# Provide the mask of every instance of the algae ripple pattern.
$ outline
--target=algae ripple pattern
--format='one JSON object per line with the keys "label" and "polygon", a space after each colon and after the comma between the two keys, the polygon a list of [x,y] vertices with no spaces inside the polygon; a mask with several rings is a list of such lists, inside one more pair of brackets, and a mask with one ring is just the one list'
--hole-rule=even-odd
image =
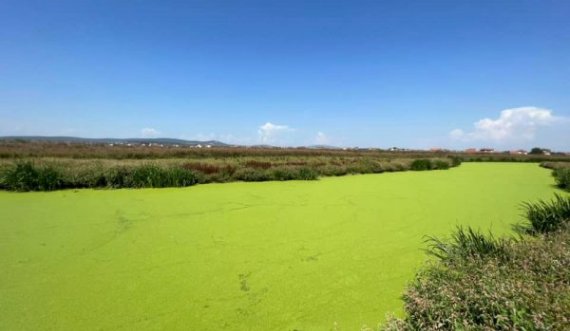
{"label": "algae ripple pattern", "polygon": [[550,197],[556,190],[549,171],[532,164],[468,164],[446,171],[391,173],[330,178],[313,181],[212,184],[187,188],[128,190],[70,190],[46,193],[0,193],[0,329],[7,330],[312,330],[358,330],[362,325],[374,326],[383,321],[387,311],[401,311],[400,295],[426,257],[422,250],[424,234],[446,236],[458,223],[492,230],[499,235],[510,233],[510,224],[519,220],[519,202]]}

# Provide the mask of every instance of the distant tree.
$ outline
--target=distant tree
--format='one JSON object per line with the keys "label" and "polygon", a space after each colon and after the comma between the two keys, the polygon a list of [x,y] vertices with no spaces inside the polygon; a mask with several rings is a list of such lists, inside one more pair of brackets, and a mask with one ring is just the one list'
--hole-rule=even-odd
{"label": "distant tree", "polygon": [[535,155],[539,155],[544,154],[544,149],[538,147],[534,147],[534,149],[533,147],[529,153],[530,154]]}

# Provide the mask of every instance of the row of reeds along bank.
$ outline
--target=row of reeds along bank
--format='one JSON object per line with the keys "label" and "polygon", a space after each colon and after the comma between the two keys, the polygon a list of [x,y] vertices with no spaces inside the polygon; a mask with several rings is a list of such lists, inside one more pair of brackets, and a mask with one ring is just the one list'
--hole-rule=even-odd
{"label": "row of reeds along bank", "polygon": [[495,238],[490,234],[484,234],[470,228],[458,228],[448,241],[430,237],[428,252],[437,258],[419,273],[404,295],[406,316],[400,319],[392,317],[381,329],[388,330],[567,330],[570,323],[570,196],[557,195],[553,200],[534,203],[525,203],[526,222],[515,226],[520,234],[519,238]]}
{"label": "row of reeds along bank", "polygon": [[544,162],[540,165],[546,168],[552,169],[552,174],[555,179],[556,183],[558,187],[567,191],[570,191],[570,162]]}
{"label": "row of reeds along bank", "polygon": [[203,183],[241,181],[253,182],[260,181],[315,180],[322,176],[336,176],[414,170],[443,170],[460,164],[460,160],[453,158],[423,159],[404,159],[384,160],[369,158],[349,158],[283,159],[253,158],[239,159],[213,159],[197,161],[189,161],[182,159],[152,160],[88,160],[66,159],[33,159],[9,161],[0,164],[0,189],[16,191],[47,191],[71,188],[140,188],[183,187]]}

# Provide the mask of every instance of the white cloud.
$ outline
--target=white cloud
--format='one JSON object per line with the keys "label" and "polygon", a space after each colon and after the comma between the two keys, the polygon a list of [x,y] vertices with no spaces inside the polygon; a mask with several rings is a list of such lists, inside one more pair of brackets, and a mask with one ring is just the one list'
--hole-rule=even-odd
{"label": "white cloud", "polygon": [[156,138],[160,133],[159,131],[153,128],[143,128],[141,131],[141,136],[144,138]]}
{"label": "white cloud", "polygon": [[464,135],[464,134],[463,130],[459,129],[455,129],[450,132],[450,137],[454,139],[459,139],[463,137]]}
{"label": "white cloud", "polygon": [[485,141],[501,143],[504,142],[514,142],[533,141],[538,128],[547,126],[561,122],[565,118],[555,117],[551,110],[535,107],[521,107],[517,108],[507,109],[501,111],[497,119],[484,118],[474,123],[474,129],[468,133],[460,129],[455,129],[450,132],[450,138],[467,142],[472,141]]}
{"label": "white cloud", "polygon": [[265,144],[274,143],[278,142],[280,136],[286,133],[294,131],[295,130],[286,125],[279,125],[268,122],[263,125],[259,127],[258,132],[261,143]]}
{"label": "white cloud", "polygon": [[324,133],[319,131],[316,136],[315,139],[315,143],[319,145],[325,145],[330,143],[330,140],[328,136]]}

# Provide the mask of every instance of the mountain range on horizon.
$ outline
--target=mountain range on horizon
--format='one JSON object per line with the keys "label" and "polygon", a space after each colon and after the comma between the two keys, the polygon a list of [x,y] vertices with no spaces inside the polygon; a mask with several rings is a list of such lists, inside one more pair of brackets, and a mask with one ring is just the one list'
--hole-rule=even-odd
{"label": "mountain range on horizon", "polygon": [[227,146],[231,145],[215,140],[209,140],[205,141],[195,140],[188,140],[172,138],[89,138],[69,136],[2,136],[0,140],[7,141],[7,140],[16,141],[54,142],[69,143],[103,144],[107,144],[120,143],[125,144],[129,143],[140,144],[154,143],[158,144],[175,145],[187,145],[192,146],[196,145]]}
{"label": "mountain range on horizon", "polygon": [[[69,136],[0,136],[0,141],[17,141],[40,142],[69,143],[98,144],[147,144],[178,145],[187,146],[208,145],[218,147],[240,146],[242,145],[230,144],[215,140],[189,140],[173,138],[89,138]],[[338,149],[341,147],[325,145],[313,145],[311,146],[304,146],[309,148],[330,149]],[[253,145],[249,147],[261,147],[272,148],[277,146],[267,145]]]}

